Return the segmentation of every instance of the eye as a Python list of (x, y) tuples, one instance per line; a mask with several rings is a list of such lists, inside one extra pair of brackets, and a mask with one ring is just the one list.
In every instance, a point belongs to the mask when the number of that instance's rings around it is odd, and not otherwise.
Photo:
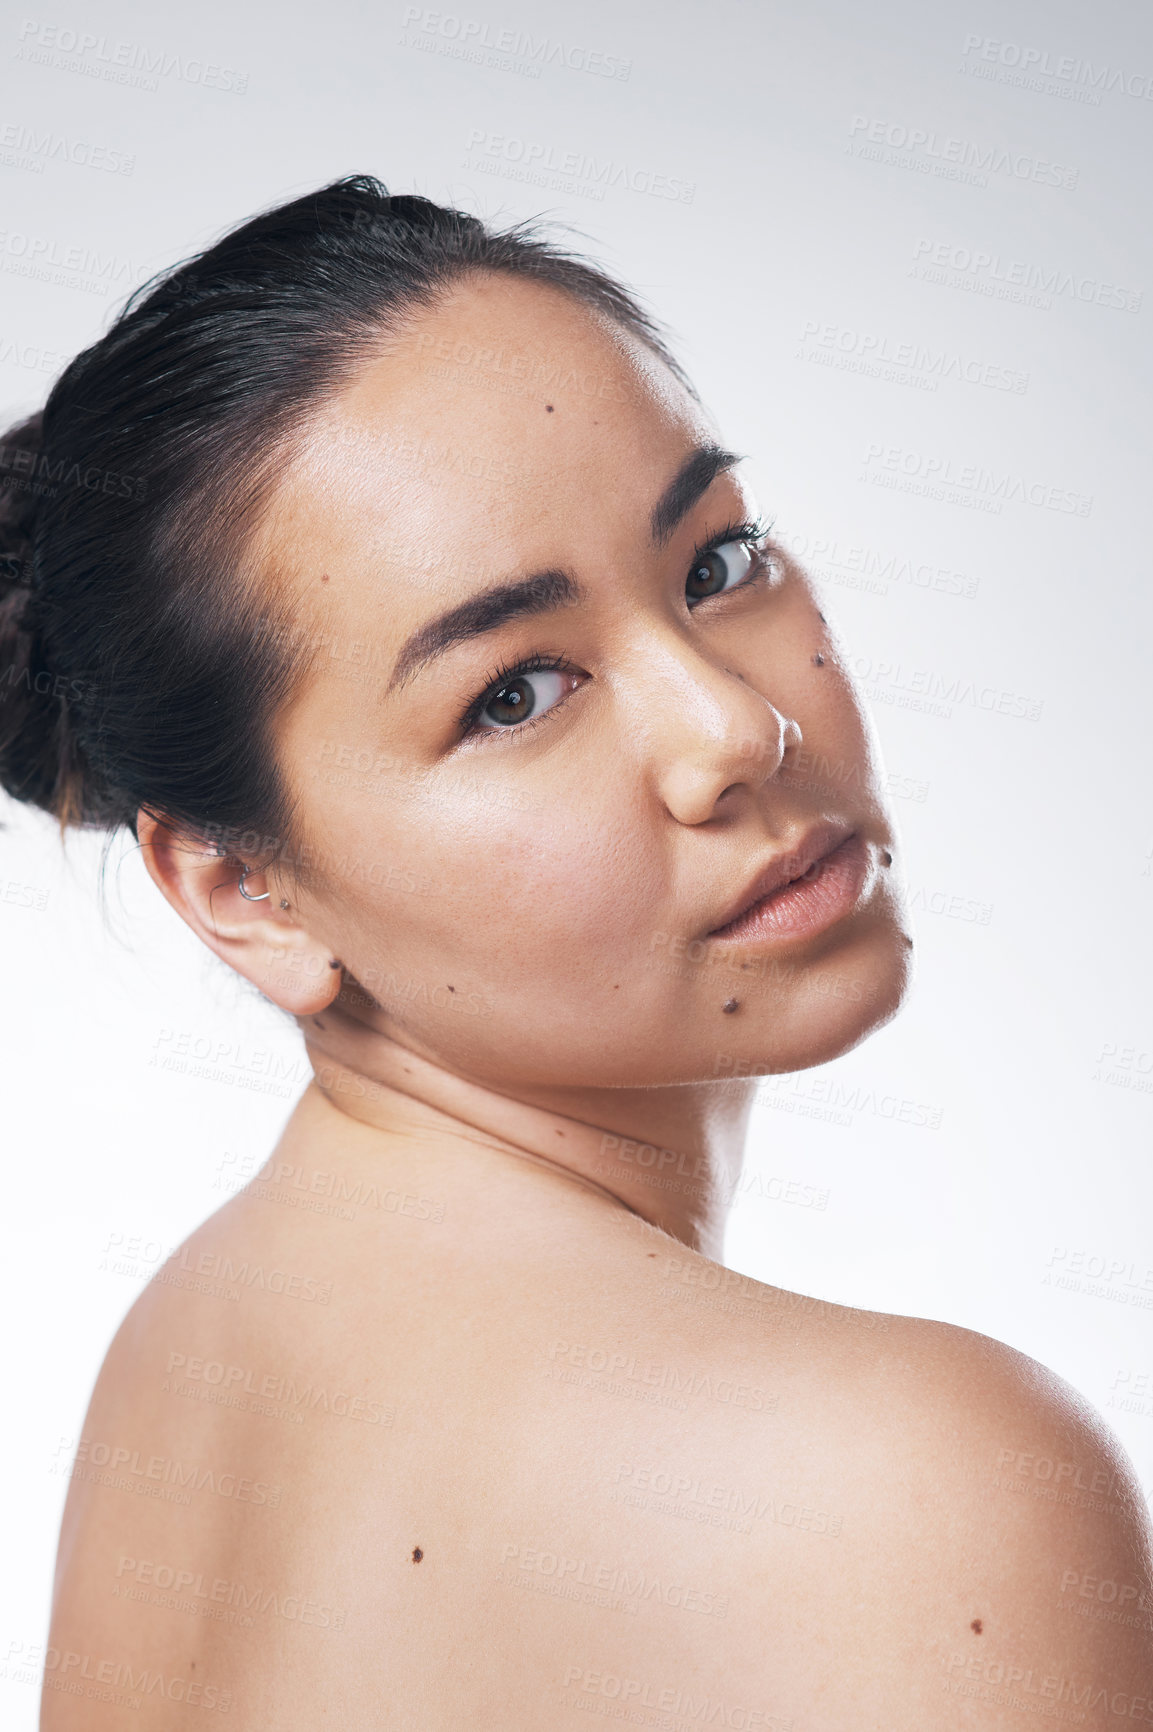
[(547, 668), (536, 670), (521, 670), (491, 689), (475, 719), (475, 727), (484, 730), (506, 728), (546, 713), (574, 688), (575, 676), (561, 669)]
[(695, 556), (686, 581), (686, 596), (690, 603), (737, 587), (749, 574), (757, 559), (756, 550), (745, 539), (735, 539), (703, 550)]

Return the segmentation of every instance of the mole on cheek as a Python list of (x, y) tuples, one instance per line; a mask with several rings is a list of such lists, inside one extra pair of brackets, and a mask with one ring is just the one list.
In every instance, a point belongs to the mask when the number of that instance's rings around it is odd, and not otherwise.
[(813, 664), (818, 667), (822, 667), (824, 664), (824, 658), (820, 653), (816, 653), (812, 658)]
[(551, 404), (545, 404), (546, 412), (550, 413), (554, 412), (554, 406)]
[(726, 1014), (731, 1014), (736, 1012), (739, 1007), (739, 1002), (735, 999), (728, 999), (722, 1006), (722, 1011)]
[(983, 1625), (981, 1619), (974, 1619), (971, 1623), (970, 1627), (973, 1632), (979, 1635), (983, 1630)]

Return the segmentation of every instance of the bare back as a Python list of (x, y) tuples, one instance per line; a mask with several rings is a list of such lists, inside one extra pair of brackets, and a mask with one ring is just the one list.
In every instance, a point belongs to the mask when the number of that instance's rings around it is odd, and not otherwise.
[[(588, 1712), (643, 1725), (792, 1728), (1017, 1726), (1024, 1704), (1060, 1704), (1083, 1725), (1114, 1724), (1099, 1690), (1138, 1692), (1149, 1669), (1149, 1585), (1133, 1547), (1125, 1469), (1028, 1360), (960, 1330), (824, 1305), (735, 1275), (575, 1187), (546, 1188), (516, 1164), (414, 1173), (408, 1191), (382, 1185), (357, 1127), (322, 1145), (305, 1110), (259, 1177), (196, 1234), (129, 1315), (106, 1362), (90, 1409), (65, 1521), (43, 1726), (109, 1728), (203, 1726), (211, 1713), (244, 1727), (537, 1728), (587, 1724)], [(1129, 1621), (1103, 1622), (1079, 1588), (1105, 1574), (1119, 1581)], [(1044, 1456), (1058, 1465), (1043, 1481), (1031, 1469)]]

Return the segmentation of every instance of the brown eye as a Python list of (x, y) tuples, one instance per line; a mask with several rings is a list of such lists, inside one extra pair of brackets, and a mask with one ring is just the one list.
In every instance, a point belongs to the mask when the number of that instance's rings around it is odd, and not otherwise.
[(526, 672), (506, 680), (494, 691), (477, 718), (477, 725), (484, 730), (510, 726), (545, 712), (573, 687), (573, 677), (555, 668)]
[(732, 541), (707, 551), (696, 558), (686, 581), (686, 597), (690, 602), (721, 593), (737, 585), (746, 577), (754, 562), (755, 554), (749, 543), (744, 541)]

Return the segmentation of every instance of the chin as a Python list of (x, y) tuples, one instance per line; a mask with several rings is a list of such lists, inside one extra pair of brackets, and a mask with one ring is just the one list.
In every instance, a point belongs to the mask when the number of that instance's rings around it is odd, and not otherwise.
[(829, 1063), (854, 1049), (898, 1014), (912, 982), (912, 939), (902, 924), (885, 922), (799, 972), (789, 994), (778, 993), (761, 1000), (751, 992), (719, 1042), (726, 1049), (717, 1055), (718, 1075), (751, 1077), (796, 1072)]

